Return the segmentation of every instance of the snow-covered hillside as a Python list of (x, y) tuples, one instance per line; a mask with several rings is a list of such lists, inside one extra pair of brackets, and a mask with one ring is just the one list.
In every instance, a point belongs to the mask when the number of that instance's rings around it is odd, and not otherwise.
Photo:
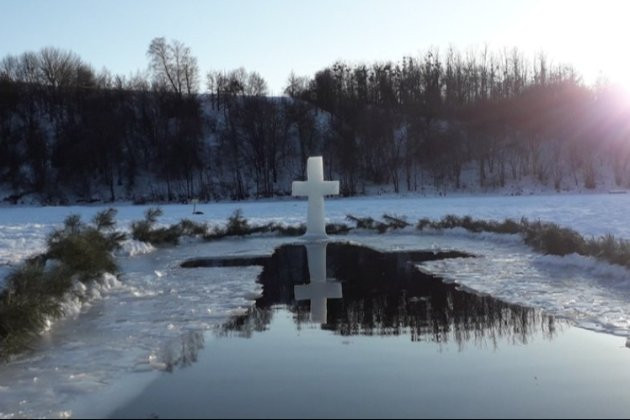
[[(310, 155), (324, 155), (328, 175), (341, 178), (341, 191), (347, 195), (371, 195), (396, 192), (435, 195), (462, 193), (520, 194), (562, 192), (603, 192), (630, 188), (629, 143), (622, 138), (629, 132), (621, 123), (611, 125), (610, 132), (619, 132), (614, 141), (591, 134), (589, 148), (582, 150), (579, 142), (550, 137), (543, 142), (518, 132), (507, 135), (500, 141), (488, 134), (476, 138), (458, 120), (436, 120), (419, 135), (411, 130), (412, 122), (401, 121), (390, 127), (392, 134), (378, 136), (378, 125), (360, 130), (358, 126), (346, 134), (350, 121), (342, 121), (315, 105), (286, 97), (240, 98), (220, 104), (216, 96), (205, 94), (194, 98), (194, 118), (182, 111), (183, 122), (169, 114), (153, 115), (149, 130), (144, 126), (135, 127), (131, 139), (121, 132), (110, 133), (101, 139), (102, 128), (90, 126), (90, 113), (76, 115), (79, 146), (65, 139), (59, 122), (47, 114), (48, 107), (36, 108), (32, 117), (41, 124), (41, 147), (48, 151), (31, 159), (23, 155), (29, 144), (21, 145), (24, 127), (17, 123), (10, 123), (15, 137), (13, 154), (5, 153), (6, 162), (0, 161), (0, 203), (29, 204), (71, 204), (133, 201), (137, 203), (162, 202), (185, 202), (195, 197), (205, 200), (238, 199), (289, 195), (291, 181), (302, 176), (305, 158)], [(130, 95), (128, 105), (139, 121), (149, 112)], [(193, 140), (174, 129), (191, 118), (195, 121)], [(111, 121), (106, 127), (116, 128), (116, 123)], [(123, 112), (122, 120), (130, 116)]]

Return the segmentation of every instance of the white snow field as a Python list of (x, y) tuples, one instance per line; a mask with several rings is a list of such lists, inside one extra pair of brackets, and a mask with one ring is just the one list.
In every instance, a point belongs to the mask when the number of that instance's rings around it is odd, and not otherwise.
[[(596, 236), (611, 233), (618, 237), (630, 239), (630, 215), (630, 194), (591, 194), (569, 195), (554, 194), (529, 196), (458, 196), (448, 197), (389, 196), (345, 198), (327, 198), (326, 203), (326, 215), (328, 220), (334, 222), (344, 221), (346, 215), (381, 217), (384, 213), (406, 216), (412, 223), (423, 217), (440, 218), (446, 214), (467, 215), (482, 219), (527, 218), (553, 222), (572, 228), (584, 234)], [(17, 262), (32, 254), (44, 249), (46, 235), (69, 214), (80, 214), (86, 222), (99, 211), (111, 207), (117, 208), (119, 225), (124, 228), (132, 221), (141, 219), (146, 208), (157, 206), (136, 206), (129, 204), (115, 204), (111, 206), (23, 207), (0, 207), (0, 266)], [(201, 216), (192, 216), (192, 205), (163, 205), (164, 216), (160, 220), (163, 224), (174, 223), (185, 217), (211, 223), (223, 223), (234, 210), (242, 208), (244, 216), (253, 222), (279, 221), (290, 224), (304, 222), (306, 218), (307, 201), (300, 199), (212, 203), (197, 205), (197, 209), (206, 213)]]
[[(230, 239), (209, 243), (191, 242), (175, 247), (156, 249), (134, 241), (125, 243), (125, 255), (118, 257), (122, 276), (95, 291), (87, 304), (75, 304), (70, 316), (58, 321), (46, 332), (33, 350), (0, 367), (0, 418), (29, 417), (105, 416), (142, 390), (158, 372), (187, 360), (181, 349), (202, 345), (200, 332), (216, 327), (230, 316), (249, 307), (262, 291), (255, 281), (261, 267), (180, 269), (178, 265), (182, 260), (196, 256), (259, 255), (271, 254), (278, 245), (297, 239), (267, 236), (254, 238)], [(403, 231), (379, 235), (363, 231), (333, 239), (357, 242), (382, 250), (415, 249), (455, 249), (474, 253), (479, 258), (447, 260), (421, 264), (421, 268), (468, 288), (516, 303), (526, 304), (574, 321), (582, 327), (624, 336), (630, 335), (630, 270), (575, 255), (563, 257), (546, 256), (533, 252), (516, 235), (473, 234), (457, 229), (445, 232), (421, 233), (409, 228)], [(346, 214), (379, 217), (384, 213), (406, 216), (411, 222), (423, 217), (440, 218), (446, 214), (467, 215), (483, 219), (528, 218), (555, 222), (589, 235), (613, 234), (630, 240), (629, 216), (630, 195), (607, 195), (552, 195), (548, 196), (409, 198), (380, 197), (326, 200), (326, 208), (329, 221), (343, 221)], [(0, 207), (0, 275), (6, 274), (14, 264), (43, 249), (46, 235), (69, 214), (79, 213), (87, 220), (104, 207)], [(203, 216), (191, 216), (191, 205), (165, 205), (161, 223), (174, 223), (185, 217), (221, 224), (238, 207), (251, 222), (277, 221), (293, 224), (306, 220), (306, 200), (279, 201), (228, 203), (197, 205)], [(140, 219), (148, 206), (116, 205), (120, 226), (127, 227), (132, 220)]]

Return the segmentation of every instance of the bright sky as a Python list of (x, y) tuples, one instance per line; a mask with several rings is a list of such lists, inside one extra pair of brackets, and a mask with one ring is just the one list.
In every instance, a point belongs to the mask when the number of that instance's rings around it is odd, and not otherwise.
[(552, 62), (572, 63), (590, 84), (602, 73), (611, 80), (630, 85), (630, 0), (529, 0), (434, 0), (212, 0), (2, 0), (0, 7), (0, 57), (51, 46), (72, 50), (97, 69), (106, 67), (115, 73), (127, 74), (147, 68), (146, 50), (152, 38), (159, 36), (179, 40), (190, 46), (204, 75), (209, 70), (228, 70), (242, 66), (249, 70), (256, 70), (267, 80), (272, 93), (280, 94), (292, 69), (299, 75), (309, 75), (339, 59), (350, 61), (400, 60), (404, 55), (416, 55), (432, 46), (444, 50), (451, 45), (462, 51), (488, 44), (491, 49), (516, 46), (529, 55), (543, 49)]

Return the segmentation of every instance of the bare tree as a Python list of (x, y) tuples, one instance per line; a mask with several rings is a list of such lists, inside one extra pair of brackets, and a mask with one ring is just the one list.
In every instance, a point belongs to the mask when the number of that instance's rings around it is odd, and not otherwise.
[(192, 56), (190, 48), (176, 40), (168, 44), (164, 37), (157, 37), (152, 40), (147, 51), (147, 55), (150, 60), (150, 69), (152, 73), (154, 81), (159, 87), (164, 88), (180, 95), (187, 94), (189, 95), (197, 92), (199, 84), (199, 71), (196, 58)]
[(8, 55), (0, 61), (0, 79), (4, 79), (10, 81), (19, 81), (19, 69), (20, 65), (19, 61), (17, 57), (12, 55)]
[(285, 94), (291, 97), (296, 97), (306, 91), (308, 87), (308, 81), (309, 81), (307, 77), (296, 76), (292, 70), (287, 81), (287, 85), (284, 90)]
[(38, 65), (42, 80), (51, 87), (56, 88), (68, 86), (73, 84), (77, 81), (78, 71), (80, 67), (85, 66), (77, 55), (71, 52), (50, 47), (46, 47), (41, 50), (39, 54)]
[(250, 73), (247, 77), (247, 82), (245, 90), (245, 94), (249, 96), (266, 96), (268, 91), (267, 84), (263, 77), (258, 73), (254, 71)]

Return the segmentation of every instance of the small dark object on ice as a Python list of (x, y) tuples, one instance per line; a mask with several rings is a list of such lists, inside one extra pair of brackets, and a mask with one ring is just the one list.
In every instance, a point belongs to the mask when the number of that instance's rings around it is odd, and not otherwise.
[(194, 199), (190, 201), (193, 203), (193, 215), (201, 215), (205, 214), (201, 211), (197, 211), (196, 209), (196, 205), (197, 205), (199, 201), (198, 199)]

